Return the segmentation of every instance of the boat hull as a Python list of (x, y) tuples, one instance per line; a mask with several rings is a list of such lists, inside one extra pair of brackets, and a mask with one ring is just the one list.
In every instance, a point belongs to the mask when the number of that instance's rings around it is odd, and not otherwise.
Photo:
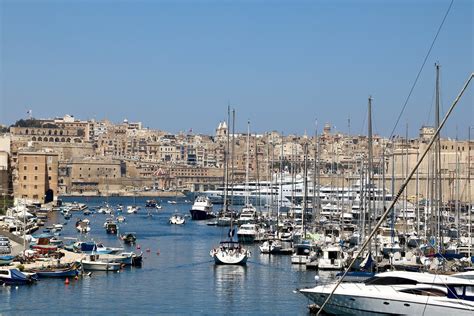
[(106, 262), (96, 262), (82, 261), (82, 265), (84, 270), (87, 271), (118, 271), (120, 268), (120, 263)]
[(238, 241), (241, 243), (254, 243), (256, 238), (256, 235), (254, 234), (238, 234)]
[[(472, 315), (472, 309), (474, 304), (469, 311), (469, 306), (462, 305), (458, 308), (448, 307), (436, 304), (437, 305), (427, 303), (426, 297), (424, 298), (425, 302), (416, 302), (403, 300), (399, 300), (380, 297), (364, 297), (349, 295), (334, 294), (324, 309), (325, 313), (340, 315), (418, 315), (443, 316), (451, 314), (455, 311), (455, 315)], [(323, 304), (328, 294), (309, 292), (302, 291), (303, 294), (319, 306)]]
[(214, 218), (214, 216), (210, 213), (206, 211), (201, 210), (197, 210), (191, 209), (190, 212), (192, 220), (205, 220)]

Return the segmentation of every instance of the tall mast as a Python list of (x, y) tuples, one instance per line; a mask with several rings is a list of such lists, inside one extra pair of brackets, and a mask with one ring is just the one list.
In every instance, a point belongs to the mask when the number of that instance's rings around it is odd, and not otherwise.
[[(373, 97), (369, 96), (368, 101), (368, 187), (369, 193), (368, 191), (369, 196), (368, 211), (368, 230), (372, 232), (372, 218), (371, 218), (373, 211), (372, 206), (373, 198), (372, 194), (373, 192), (372, 183), (373, 161), (373, 148), (372, 125), (372, 98)], [(369, 246), (369, 253), (371, 249), (371, 243)]]
[(233, 208), (234, 188), (234, 173), (235, 173), (234, 169), (234, 165), (235, 145), (235, 109), (233, 109), (232, 112), (232, 144), (231, 163), (231, 189), (231, 205)]
[[(460, 231), (459, 227), (460, 223), (460, 174), (459, 147), (457, 125), (456, 128), (456, 187), (456, 191), (455, 212), (455, 216), (456, 214), (455, 221), (456, 227), (458, 234), (458, 241), (460, 238)], [(470, 216), (469, 212), (468, 213)]]
[[(406, 124), (405, 145), (405, 169), (404, 176), (402, 177), (406, 178), (408, 175), (409, 170), (408, 165), (408, 149), (409, 145), (408, 136), (408, 123)], [(407, 225), (408, 218), (407, 220), (408, 202), (408, 190), (405, 190), (404, 195), (404, 227), (404, 234), (406, 237), (408, 230)]]
[(278, 198), (278, 213), (277, 211), (278, 217), (280, 217), (280, 212), (282, 208), (283, 196), (283, 167), (284, 143), (284, 136), (282, 132), (281, 139), (281, 144), (280, 163), (280, 182)]
[(320, 194), (321, 190), (320, 179), (320, 166), (319, 162), (320, 148), (320, 138), (317, 137), (317, 130), (316, 128), (317, 148), (317, 152), (315, 161), (316, 165), (317, 181), (317, 208), (318, 206), (317, 213), (317, 224), (319, 228), (320, 222), (320, 216), (321, 212), (320, 201)]
[(225, 176), (224, 185), (224, 211), (225, 213), (228, 209), (228, 191), (229, 173), (228, 162), (228, 158), (230, 147), (230, 137), (229, 133), (230, 127), (230, 105), (228, 105), (227, 118), (227, 139), (226, 148), (224, 151), (224, 178)]
[(471, 155), (471, 126), (469, 126), (468, 133), (468, 199), (469, 197), (468, 210), (469, 218), (468, 243), (469, 247), (468, 248), (468, 255), (469, 259), (471, 257), (472, 237), (472, 206), (471, 185), (471, 159), (470, 161)]
[(304, 149), (304, 169), (303, 173), (304, 177), (304, 182), (303, 180), (304, 187), (303, 202), (302, 209), (303, 207), (302, 214), (303, 237), (305, 240), (306, 236), (306, 228), (305, 221), (307, 205), (307, 162), (308, 148), (308, 144), (305, 140)]
[(256, 172), (257, 192), (258, 204), (258, 208), (260, 215), (262, 211), (261, 198), (260, 178), (259, 170), (258, 151), (257, 135), (255, 134), (255, 154)]
[(316, 122), (314, 138), (314, 155), (313, 172), (312, 185), (313, 183), (312, 190), (313, 188), (312, 201), (312, 214), (313, 222), (316, 218), (316, 181), (317, 155), (317, 120)]
[[(443, 248), (441, 226), (441, 215), (443, 203), (442, 202), (441, 164), (441, 156), (440, 135), (438, 135), (436, 139), (436, 144), (435, 148), (436, 152), (436, 163), (435, 174), (437, 186), (437, 229), (438, 243), (441, 249)], [(436, 117), (435, 126), (437, 130), (440, 124), (440, 88), (439, 83), (440, 71), (440, 67), (439, 63), (436, 63)]]
[(250, 153), (250, 123), (248, 120), (247, 125), (247, 140), (246, 167), (246, 175), (245, 194), (246, 194), (245, 199), (245, 204), (246, 206), (249, 205), (249, 191), (248, 193), (249, 187), (248, 189), (249, 183), (249, 173)]
[[(417, 169), (416, 174), (416, 200), (415, 198), (416, 204), (416, 230), (417, 236), (419, 239), (420, 233), (419, 229), (420, 227), (420, 216), (419, 189), (419, 169)], [(416, 160), (417, 162), (419, 158), (419, 144), (418, 146)]]

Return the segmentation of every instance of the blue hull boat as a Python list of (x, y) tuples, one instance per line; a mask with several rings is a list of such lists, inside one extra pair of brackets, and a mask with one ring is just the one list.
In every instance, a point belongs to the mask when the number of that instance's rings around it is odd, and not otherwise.
[(0, 282), (1, 284), (10, 285), (26, 285), (31, 284), (38, 280), (36, 274), (25, 274), (23, 273), (19, 270), (15, 268), (12, 269), (4, 270), (0, 270)]

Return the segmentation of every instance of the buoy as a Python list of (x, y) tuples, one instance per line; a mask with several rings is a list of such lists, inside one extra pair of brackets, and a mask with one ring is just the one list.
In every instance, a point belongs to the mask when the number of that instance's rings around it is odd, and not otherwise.
[(146, 252), (150, 252), (151, 251), (149, 247), (148, 249), (147, 247)]
[(76, 274), (75, 279), (76, 280), (78, 280), (78, 276)]
[(65, 281), (65, 284), (68, 285), (69, 283), (70, 282), (68, 276)]
[(140, 245), (138, 245), (137, 244), (136, 249), (141, 249)]
[(160, 255), (160, 251), (158, 249), (157, 254), (158, 255)]

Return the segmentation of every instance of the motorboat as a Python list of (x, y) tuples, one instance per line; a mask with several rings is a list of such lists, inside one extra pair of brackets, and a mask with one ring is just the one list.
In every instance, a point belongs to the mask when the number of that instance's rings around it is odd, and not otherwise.
[(129, 206), (131, 205), (127, 206), (127, 213), (130, 214), (134, 214), (138, 213), (138, 208), (135, 206)]
[(237, 220), (237, 223), (240, 225), (254, 223), (256, 223), (258, 219), (257, 211), (255, 207), (250, 204), (248, 204), (243, 207)]
[(268, 254), (275, 254), (280, 253), (280, 252), (282, 249), (282, 243), (278, 240), (270, 240), (263, 242), (259, 247), (261, 253)]
[(242, 247), (240, 243), (235, 241), (230, 240), (228, 241), (224, 241), (220, 243), (219, 247), (215, 248), (210, 251), (210, 256), (214, 259), (216, 264), (237, 265), (246, 265), (247, 260), (250, 256), (250, 251)]
[(127, 232), (120, 236), (120, 238), (126, 243), (130, 243), (131, 244), (136, 242), (137, 238), (135, 233), (131, 232)]
[(82, 266), (85, 271), (117, 271), (121, 268), (121, 263), (104, 261), (100, 259), (99, 255), (93, 254), (88, 257), (88, 259), (82, 259), (80, 262)]
[(114, 221), (107, 221), (105, 224), (106, 233), (109, 234), (117, 234), (118, 230), (118, 226), (116, 222)]
[(145, 207), (150, 208), (156, 208), (157, 204), (157, 202), (153, 199), (149, 200), (146, 200)]
[(213, 213), (212, 212), (213, 206), (211, 200), (206, 196), (198, 196), (195, 200), (193, 205), (190, 211), (192, 220), (203, 220), (210, 219), (215, 217)]
[(90, 232), (91, 229), (89, 225), (89, 221), (86, 219), (82, 219), (84, 220), (78, 220), (76, 223), (76, 229), (81, 233), (86, 233)]
[(255, 224), (248, 223), (240, 226), (237, 232), (237, 235), (239, 242), (244, 243), (251, 243), (255, 242), (256, 239), (259, 232), (258, 231), (258, 226)]
[(11, 268), (9, 269), (1, 269), (0, 272), (0, 284), (9, 285), (28, 285), (33, 283), (37, 281), (37, 277), (35, 273), (30, 274), (24, 273), (19, 270), (20, 269), (15, 268)]
[(1, 256), (0, 257), (0, 266), (5, 265), (10, 265), (15, 257), (11, 255), (3, 255)]
[(294, 248), (294, 252), (291, 257), (291, 263), (294, 264), (305, 264), (309, 263), (313, 261), (317, 258), (317, 254), (311, 242), (306, 240), (303, 240), (302, 242), (295, 245)]
[(185, 220), (184, 216), (183, 216), (179, 214), (174, 214), (170, 217), (169, 222), (171, 224), (180, 225), (185, 224)]
[[(346, 282), (337, 287), (332, 296), (324, 308), (324, 313), (337, 314), (381, 314), (390, 315), (395, 313), (399, 315), (474, 315), (474, 281), (445, 275), (415, 272), (399, 271), (393, 271), (378, 274), (362, 283), (358, 282)], [(336, 281), (329, 284), (317, 285), (313, 288), (301, 289), (300, 292), (320, 307), (336, 287)]]
[(318, 260), (318, 269), (323, 270), (341, 270), (345, 267), (346, 259), (343, 251), (340, 245), (329, 245), (322, 248), (322, 256)]

